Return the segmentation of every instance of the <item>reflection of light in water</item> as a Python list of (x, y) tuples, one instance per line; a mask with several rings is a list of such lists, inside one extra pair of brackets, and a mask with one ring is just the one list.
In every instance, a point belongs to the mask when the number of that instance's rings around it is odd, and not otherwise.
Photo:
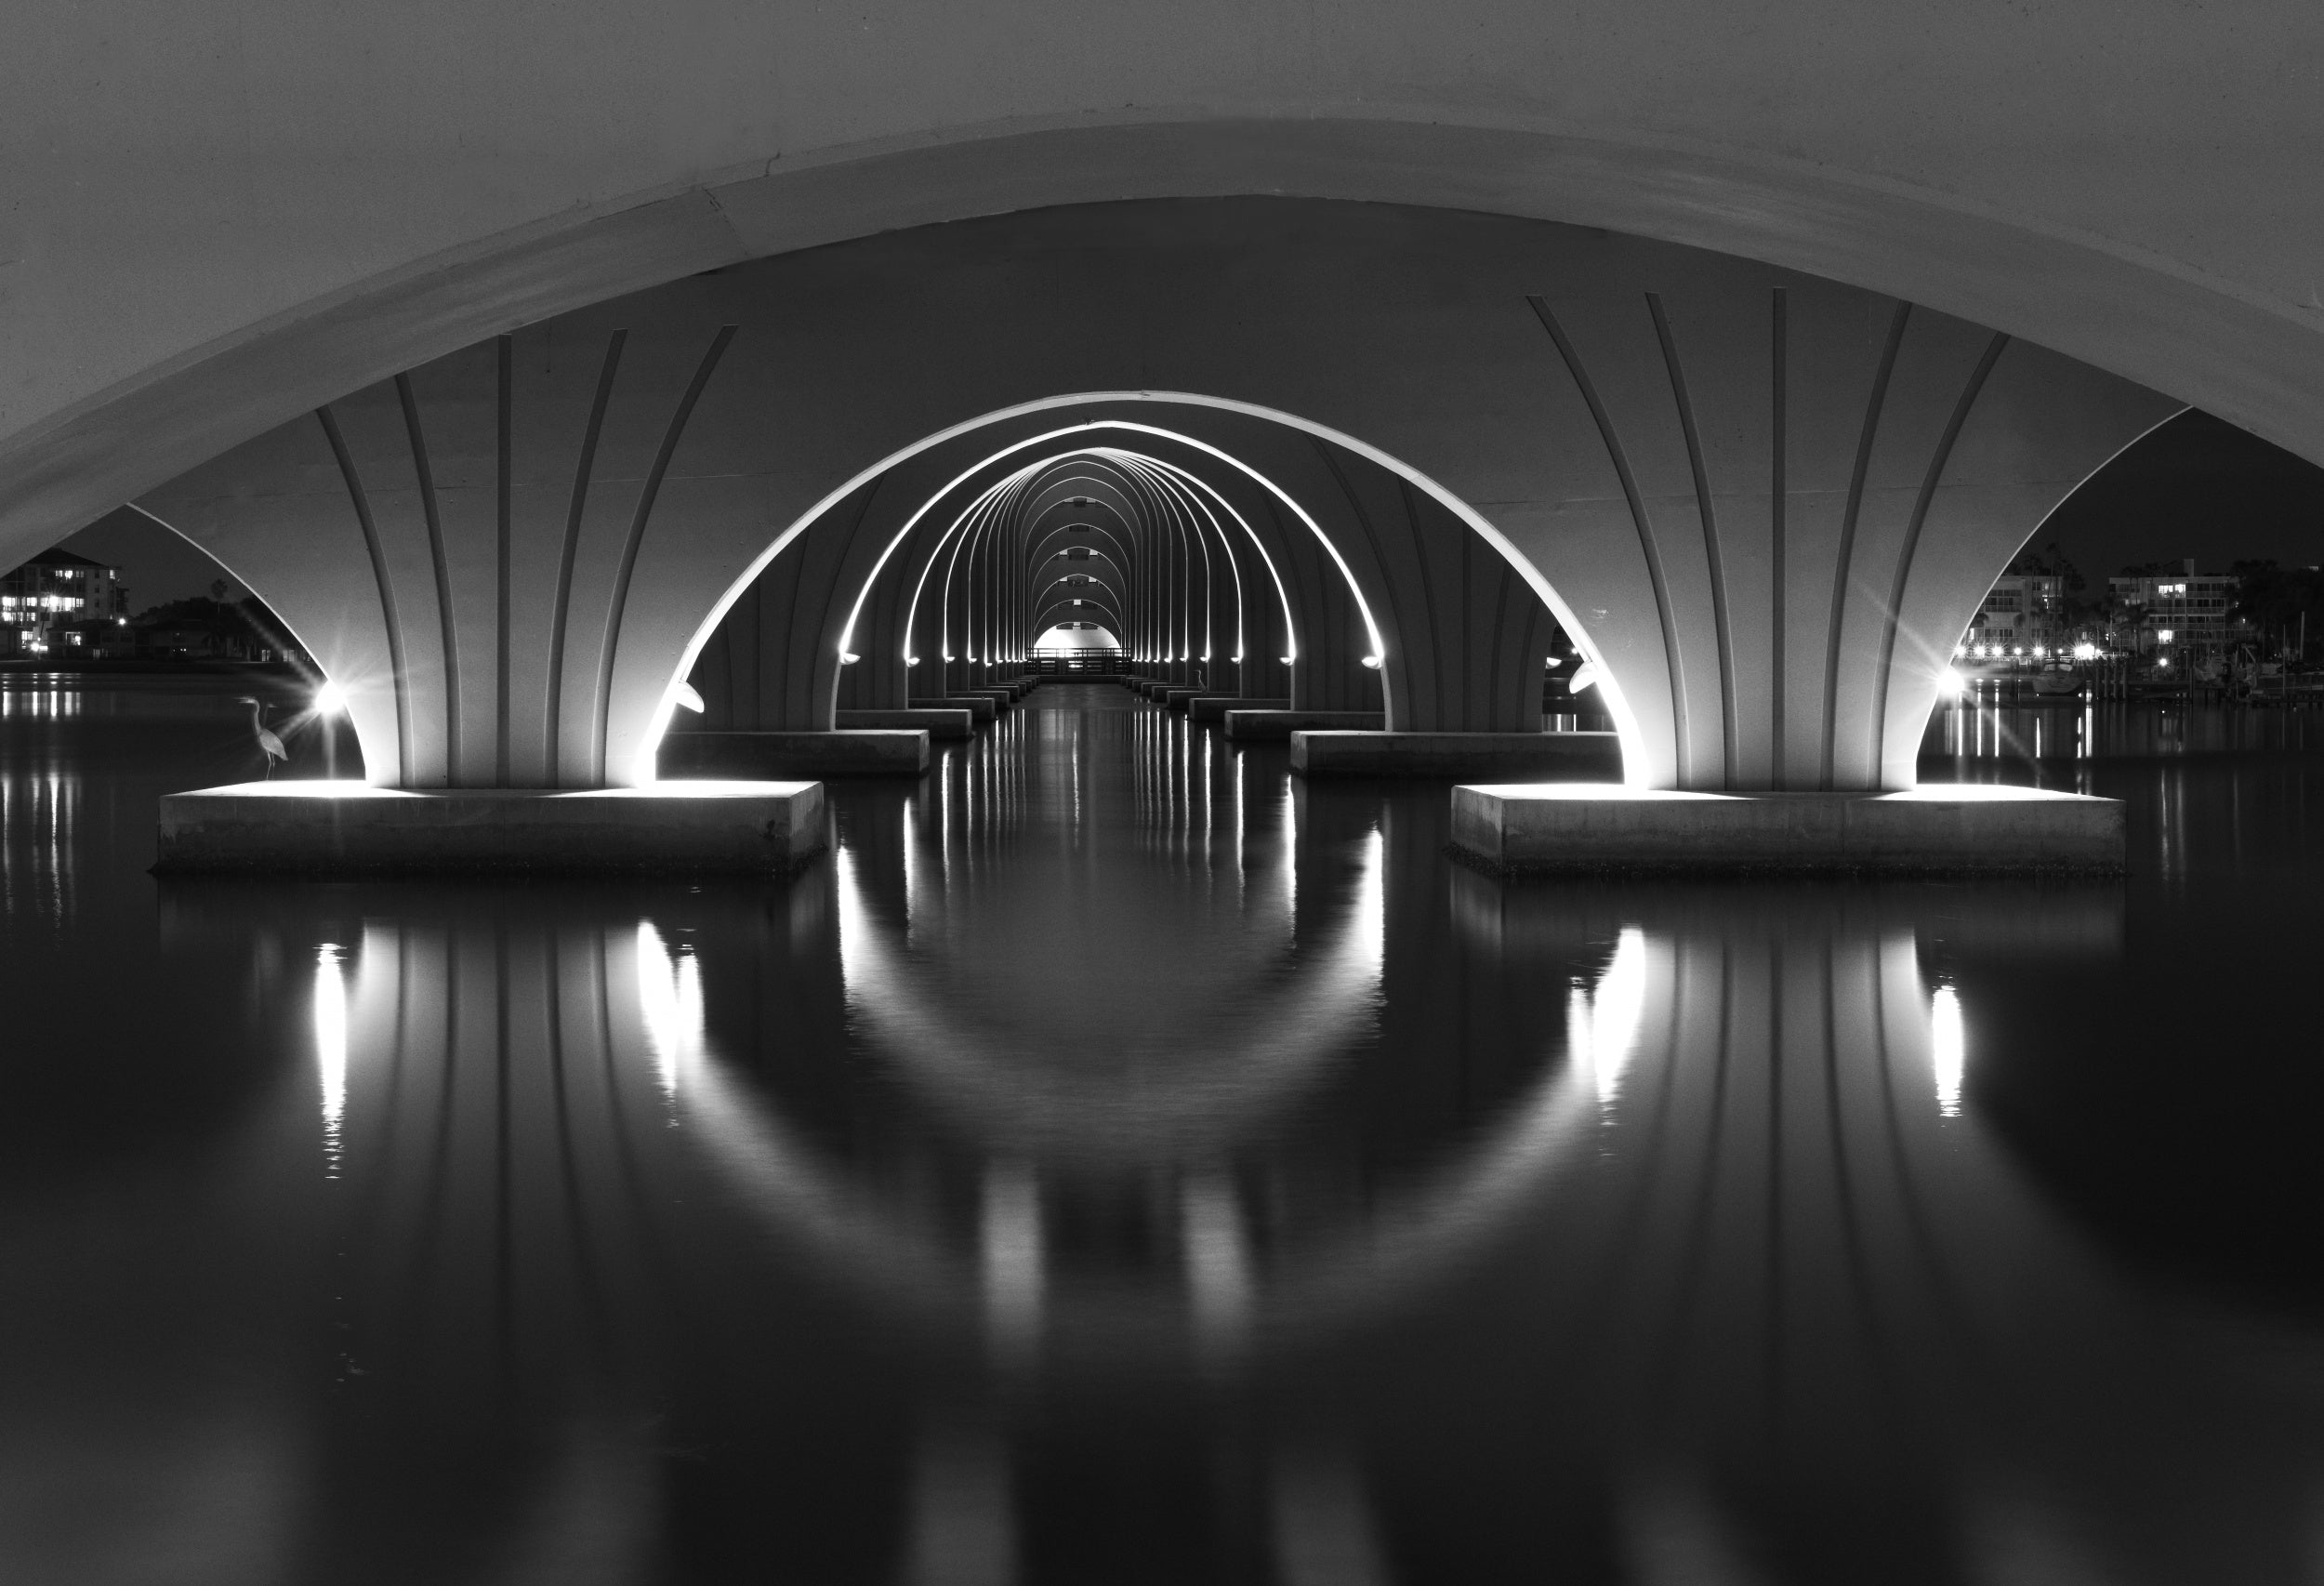
[(1931, 1016), (1932, 1060), (1937, 1099), (1944, 1116), (1954, 1117), (1960, 1114), (1960, 1099), (1965, 1066), (1965, 1032), (1956, 990), (1948, 986), (1941, 986), (1933, 994)]
[(673, 956), (651, 921), (640, 921), (636, 955), (640, 1011), (665, 1098), (676, 1098), (682, 1060), (700, 1044), (703, 1016), (698, 962), (690, 949), (682, 948)]
[(1287, 910), (1295, 910), (1297, 900), (1296, 859), (1297, 850), (1297, 811), (1292, 778), (1287, 773), (1284, 781), (1282, 826), (1285, 858), (1283, 869)]
[(1614, 956), (1591, 995), (1575, 987), (1568, 1003), (1568, 1044), (1575, 1062), (1593, 1072), (1600, 1102), (1610, 1103), (1617, 1093), (1622, 1074), (1631, 1057), (1644, 1012), (1646, 983), (1645, 940), (1642, 929), (1628, 926), (1621, 931)]
[(872, 947), (869, 919), (856, 877), (854, 855), (843, 843), (833, 850), (838, 916), (838, 944), (843, 977), (852, 990), (863, 986), (867, 975), (877, 975), (884, 966), (865, 962)]
[(1349, 921), (1346, 952), (1353, 967), (1368, 971), (1375, 989), (1384, 971), (1385, 931), (1385, 845), (1383, 833), (1375, 826), (1365, 844), (1364, 868), (1356, 888), (1353, 910)]
[(983, 1278), (988, 1325), (997, 1347), (1014, 1353), (1031, 1344), (1040, 1324), (1045, 1260), (1038, 1190), (1031, 1173), (1020, 1165), (996, 1165), (988, 1170), (984, 1182), (981, 1234)]
[(340, 947), (325, 943), (318, 948), (313, 1017), (326, 1157), (336, 1170), (341, 1146), (341, 1127), (347, 1082), (348, 1054), (348, 1010)]
[(1269, 1487), (1272, 1540), (1278, 1579), (1287, 1586), (1386, 1586), (1393, 1578), (1360, 1471), (1346, 1448), (1278, 1447), (1271, 1463)]
[(905, 1561), (899, 1576), (905, 1586), (1007, 1586), (1020, 1578), (1011, 1476), (1007, 1443), (989, 1430), (935, 1424), (922, 1428), (913, 1463)]
[(907, 932), (915, 914), (916, 893), (918, 879), (914, 855), (916, 807), (912, 800), (906, 799), (902, 808), (900, 839), (904, 886), (904, 896)]
[(1230, 1334), (1239, 1329), (1248, 1316), (1252, 1295), (1251, 1251), (1231, 1180), (1208, 1174), (1190, 1178), (1181, 1189), (1185, 1269), (1197, 1325), (1207, 1332)]

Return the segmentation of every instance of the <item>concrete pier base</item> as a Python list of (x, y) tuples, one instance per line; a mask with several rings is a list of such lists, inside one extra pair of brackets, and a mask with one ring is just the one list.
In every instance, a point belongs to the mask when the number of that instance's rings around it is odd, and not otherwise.
[(1288, 709), (1290, 701), (1286, 698), (1246, 698), (1229, 695), (1205, 695), (1188, 701), (1187, 713), (1192, 721), (1222, 722), (1225, 713), (1231, 709), (1273, 710)]
[(944, 695), (911, 698), (909, 707), (915, 710), (929, 709), (966, 709), (970, 711), (974, 725), (984, 725), (997, 720), (999, 707), (996, 700), (986, 695)]
[(837, 710), (835, 724), (840, 730), (887, 729), (926, 731), (931, 739), (964, 739), (973, 736), (974, 714), (966, 704), (952, 707), (896, 709)]
[(930, 765), (929, 733), (924, 730), (869, 729), (825, 732), (702, 732), (667, 734), (657, 756), (657, 773), (664, 778), (736, 777), (758, 778), (918, 775)]
[(1287, 741), (1295, 731), (1381, 730), (1386, 725), (1383, 712), (1348, 712), (1247, 708), (1230, 706), (1222, 716), (1225, 736), (1240, 741)]
[(1166, 708), (1174, 712), (1191, 714), (1192, 704), (1203, 698), (1224, 697), (1232, 699), (1236, 696), (1218, 696), (1206, 687), (1173, 687), (1163, 692), (1160, 701)]
[(1975, 785), (1933, 786), (1904, 792), (1723, 794), (1644, 790), (1598, 783), (1460, 786), (1452, 790), (1453, 848), (1487, 869), (1508, 874), (1594, 872), (1985, 874), (2047, 871), (2118, 875), (2124, 868), (2127, 840), (2122, 804), (2114, 800), (2024, 788)]
[(1618, 782), (1623, 771), (1618, 735), (1613, 733), (1405, 733), (1300, 730), (1291, 735), (1290, 769), (1305, 776), (1425, 777), (1464, 778), (1513, 776), (1550, 781)]
[(157, 873), (301, 873), (313, 875), (756, 873), (785, 874), (825, 845), (825, 792), (815, 782), (691, 782), (634, 788), (577, 791), (515, 789), (398, 790), (349, 782), (285, 781), (236, 785), (165, 796), (160, 801)]

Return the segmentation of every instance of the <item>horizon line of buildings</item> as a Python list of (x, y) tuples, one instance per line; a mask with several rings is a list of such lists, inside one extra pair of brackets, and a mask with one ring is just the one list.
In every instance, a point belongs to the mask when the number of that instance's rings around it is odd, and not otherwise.
[[(2219, 653), (2240, 635), (2229, 615), (2238, 598), (2237, 575), (2200, 572), (2190, 557), (2174, 571), (2125, 573), (2108, 576), (2106, 610), (2095, 617), (2068, 600), (2062, 574), (2008, 572), (1996, 579), (1956, 649), (1962, 658), (2044, 659), (2089, 643), (2136, 654), (2160, 647), (2190, 653)], [(0, 576), (0, 657), (118, 655), (139, 654), (209, 655), (240, 652), (235, 638), (196, 624), (131, 625), (119, 569), (55, 547)]]
[(2080, 644), (2135, 656), (2171, 649), (2187, 654), (2216, 654), (2256, 636), (2230, 615), (2238, 599), (2240, 578), (2233, 574), (2201, 572), (2190, 557), (2170, 571), (2138, 571), (2109, 575), (2104, 607), (2094, 611), (2068, 601), (2062, 574), (2006, 574), (1995, 581), (1956, 652), (1967, 659), (2039, 659), (2073, 654)]

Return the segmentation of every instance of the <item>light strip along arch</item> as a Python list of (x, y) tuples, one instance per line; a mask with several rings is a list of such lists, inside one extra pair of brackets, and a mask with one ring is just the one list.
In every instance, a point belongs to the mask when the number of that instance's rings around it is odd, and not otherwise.
[[(1282, 612), (1286, 654), (1295, 659), (1299, 652), (1298, 621), (1282, 576), (1262, 539), (1227, 498), (1201, 476), (1167, 460), (1116, 447), (1077, 447), (1028, 462), (988, 486), (955, 518), (929, 551), (914, 588), (903, 630), (907, 662), (917, 626), (917, 612), (929, 576), (942, 559), (946, 640), (951, 634), (948, 601), (960, 554), (970, 539), (986, 532), (1043, 470), (1077, 456), (1101, 456), (1127, 471), (1134, 471), (1127, 458), (1191, 488), (1197, 501), (1207, 497), (1242, 530), (1268, 570)], [(1323, 531), (1271, 479), (1218, 448), (1168, 430), (1107, 417), (1065, 430), (1048, 431), (997, 451), (962, 471), (914, 512), (893, 535), (855, 595), (839, 646), (847, 654), (864, 603), (888, 562), (942, 498), (998, 459), (1050, 441), (1103, 428), (1129, 428), (1180, 443), (1228, 462), (1287, 506), (1328, 549), (1370, 633), (1378, 635), (1359, 588)], [(1137, 551), (1123, 547), (1125, 578), (1136, 577)], [(1206, 505), (1201, 515), (1224, 537), (1217, 514)], [(1096, 527), (1118, 547), (1122, 542), (1102, 525)], [(1140, 642), (1124, 632), (1125, 645)]]
[[(1016, 526), (1023, 536), (1020, 551), (1027, 578), (1037, 583), (1051, 567), (1075, 572), (1069, 554), (1050, 555), (1050, 548), (1076, 526), (1103, 535), (1119, 556), (1103, 556), (1096, 546), (1082, 554), (1085, 562), (1096, 556), (1117, 570), (1121, 585), (1116, 592), (1126, 613), (1149, 561), (1141, 548), (1149, 537), (1153, 504), (1146, 499), (1136, 477), (1115, 461), (1077, 450), (1045, 464), (1034, 497)], [(1037, 543), (1032, 537), (1040, 525), (1054, 517), (1067, 519), (1044, 532)], [(1020, 620), (1030, 625), (1031, 613), (1020, 613)]]
[(960, 652), (969, 665), (993, 665), (993, 628), (988, 620), (983, 633), (976, 629), (976, 559), (985, 554), (985, 545), (1009, 517), (1027, 489), (1026, 474), (1018, 474), (990, 510), (966, 529), (944, 580), (944, 639), (949, 646), (953, 633), (953, 589), (963, 575), (971, 587), (962, 597), (962, 617), (960, 621)]
[[(958, 514), (939, 540), (916, 586), (905, 629), (905, 660), (910, 661), (909, 651), (919, 598), (924, 589), (927, 574), (932, 568), (935, 557), (971, 517), (988, 509), (1012, 481), (1003, 480), (989, 487)], [(949, 653), (950, 632), (948, 621), (948, 609), (940, 604), (939, 654), (942, 661), (948, 663), (952, 658)], [(841, 654), (849, 653), (849, 641), (852, 632), (852, 617), (841, 641)], [(946, 584), (948, 588), (951, 562), (947, 561)], [(955, 544), (952, 557), (957, 560), (958, 546)], [(859, 593), (857, 603), (859, 610), (863, 595)], [(876, 567), (871, 577), (877, 578)]]
[(1075, 588), (1075, 580), (1078, 579), (1088, 586), (1104, 589), (1117, 599), (1123, 598), (1123, 592), (1105, 580), (1090, 574), (1072, 573), (1058, 575), (1037, 588), (1033, 595), (1033, 601), (1038, 601), (1047, 598), (1050, 590), (1061, 587)]
[[(1090, 547), (1089, 556), (1077, 560), (1091, 564), (1101, 563), (1113, 569), (1116, 575), (1126, 579), (1130, 576), (1130, 568), (1125, 557), (1118, 557), (1102, 548)], [(1065, 559), (1058, 557), (1043, 557), (1037, 554), (1027, 558), (1028, 575), (1037, 576), (1041, 566), (1053, 564)]]
[[(1093, 534), (1103, 535), (1121, 554), (1105, 558), (1127, 575), (1129, 551), (1112, 530), (1096, 522), (1076, 525), (1065, 525), (1049, 531), (1037, 545), (1028, 548), (1026, 564), (1029, 570), (1037, 568), (1047, 547), (1062, 535), (1071, 533), (1076, 527), (1088, 528)], [(1099, 554), (1093, 547), (1093, 555)]]
[[(682, 681), (716, 625), (769, 561), (810, 522), (870, 480), (909, 457), (981, 428), (1023, 415), (1112, 402), (1184, 404), (1236, 413), (1295, 428), (1366, 456), (1421, 488), (1483, 535), (1531, 583), (1593, 662), (1597, 657), (1578, 620), (1526, 560), (1478, 514), (1423, 474), (1349, 435), (1258, 404), (1187, 393), (1121, 390), (1057, 397), (997, 411), (931, 436), (862, 471), (817, 503), (755, 561), (715, 605), (683, 654), (674, 681)], [(1112, 430), (1160, 437), (1211, 456), (1238, 470), (1271, 496), (1314, 535), (1345, 581), (1376, 654), (1385, 658), (1387, 648), (1368, 602), (1340, 549), (1305, 509), (1264, 474), (1210, 443), (1167, 427), (1108, 416), (1060, 427), (1001, 448), (962, 471), (892, 535), (852, 604), (839, 644), (848, 649), (865, 601), (880, 570), (931, 506), (997, 460), (1064, 438)], [(1617, 713), (1618, 724), (1630, 720), (1626, 706)], [(665, 703), (658, 723), (666, 725), (669, 707)]]
[[(1033, 623), (1035, 638), (1055, 624), (1046, 620), (1053, 614), (1078, 612), (1082, 602), (1075, 601), (1052, 603), (1040, 609)], [(1116, 625), (1121, 621), (1119, 613), (1111, 607), (1093, 601), (1090, 608), (1111, 618)], [(1073, 617), (1068, 620), (1085, 620), (1085, 617)]]
[[(1239, 664), (1245, 655), (1244, 585), (1238, 559), (1235, 555), (1232, 540), (1204, 500), (1186, 487), (1178, 469), (1140, 454), (1121, 453), (1130, 465), (1154, 474), (1163, 487), (1182, 496), (1192, 510), (1199, 512), (1218, 538), (1232, 578), (1235, 601), (1236, 623), (1235, 661)], [(1215, 600), (1207, 600), (1205, 661), (1209, 661), (1215, 649)], [(1208, 544), (1205, 541), (1206, 573), (1210, 569)]]
[[(1110, 403), (1155, 411), (1171, 405), (1238, 415), (1308, 435), (1360, 456), (1412, 485), (1486, 541), (1542, 601), (1601, 677), (1600, 692), (1622, 743), (1630, 775), (1643, 775), (1646, 761), (1641, 726), (1589, 628), (1541, 571), (1471, 505), (1412, 466), (1348, 432), (1263, 404), (1185, 391), (1116, 389), (1065, 394), (1003, 407), (955, 424), (898, 449), (839, 482), (796, 518), (736, 577), (710, 606), (687, 643), (641, 737), (640, 779), (651, 779), (651, 759), (674, 707), (676, 687), (693, 668), (710, 636), (767, 563), (813, 523), (871, 481), (905, 461), (997, 425)], [(1245, 477), (1310, 532), (1344, 581), (1376, 654), (1390, 661), (1372, 609), (1345, 558), (1311, 514), (1267, 475), (1217, 446), (1162, 424), (1110, 416), (1065, 423), (999, 447), (958, 471), (944, 488), (931, 494), (887, 540), (850, 604), (837, 641), (850, 646), (871, 588), (888, 562), (932, 510), (987, 467), (1037, 447), (1110, 433), (1154, 435), (1222, 462)], [(1295, 616), (1287, 626), (1287, 648), (1296, 657), (1299, 630)]]
[[(1118, 555), (1111, 559), (1127, 577), (1130, 573), (1131, 551), (1114, 529), (1096, 520), (1101, 515), (1091, 511), (1084, 522), (1061, 523), (1046, 532), (1037, 543), (1027, 542), (1026, 565), (1029, 571), (1037, 568), (1049, 547), (1061, 537), (1081, 529), (1104, 536), (1114, 547)], [(1101, 502), (1104, 515), (1114, 515), (1117, 510), (1111, 502)], [(1073, 502), (1064, 504), (1070, 509)]]
[[(1146, 454), (1111, 447), (1090, 448), (1087, 455), (1101, 456), (1144, 479), (1155, 493), (1174, 504), (1195, 525), (1195, 537), (1202, 540), (1207, 577), (1214, 575), (1210, 546), (1201, 532), (1205, 525), (1217, 535), (1229, 565), (1236, 604), (1235, 661), (1239, 664), (1245, 657), (1247, 631), (1243, 602), (1247, 595), (1239, 560), (1232, 539), (1209, 504), (1213, 502), (1244, 531), (1267, 568), (1282, 610), (1287, 647), (1297, 655), (1296, 624), (1281, 576), (1263, 543), (1242, 516), (1209, 482), (1178, 465)], [(1212, 660), (1216, 651), (1215, 599), (1205, 600), (1206, 641), (1203, 660)]]
[[(1153, 489), (1152, 481), (1110, 451), (1102, 454), (1146, 484), (1145, 495), (1153, 499), (1164, 524), (1165, 547), (1160, 557), (1161, 587), (1158, 608), (1163, 623), (1164, 662), (1182, 662), (1191, 659), (1191, 614), (1193, 562), (1185, 515), (1175, 498)], [(1175, 636), (1169, 625), (1175, 618)]]

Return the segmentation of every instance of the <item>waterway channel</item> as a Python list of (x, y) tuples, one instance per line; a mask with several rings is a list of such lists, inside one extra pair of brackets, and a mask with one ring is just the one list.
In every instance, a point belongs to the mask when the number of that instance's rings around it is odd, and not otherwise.
[(2133, 872), (2119, 883), (1499, 883), (1448, 860), (1443, 785), (1302, 784), (1280, 746), (1243, 747), (1106, 686), (1047, 687), (916, 783), (834, 786), (837, 847), (793, 880), (495, 885), (158, 879), (147, 874), (159, 793), (257, 774), (246, 707), (230, 689), (46, 679), (0, 691), (0, 1579), (27, 1582), (2287, 1582), (2324, 1580), (2324, 1155), (2316, 1150), (2324, 736), (2307, 713), (2046, 712), (1965, 730), (1928, 773), (2037, 779), (2129, 801)]

